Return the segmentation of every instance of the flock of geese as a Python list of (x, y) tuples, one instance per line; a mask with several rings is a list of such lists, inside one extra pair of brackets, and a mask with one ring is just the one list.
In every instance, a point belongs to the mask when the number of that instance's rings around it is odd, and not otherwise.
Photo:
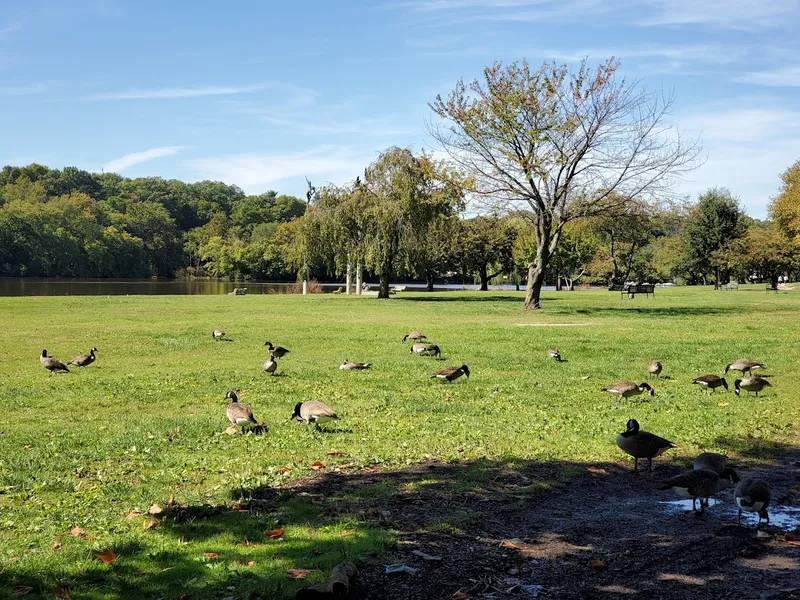
[[(661, 490), (674, 489), (680, 496), (692, 499), (693, 512), (697, 510), (696, 503), (700, 500), (700, 514), (709, 504), (709, 498), (729, 487), (734, 487), (734, 499), (738, 509), (738, 522), (741, 523), (742, 511), (759, 514), (758, 528), (763, 518), (769, 523), (768, 509), (771, 499), (771, 488), (765, 480), (749, 477), (741, 480), (734, 470), (727, 466), (725, 456), (705, 451), (694, 460), (693, 469), (664, 481)], [(648, 474), (652, 473), (652, 459), (675, 447), (673, 442), (641, 429), (639, 422), (631, 418), (626, 425), (626, 430), (617, 436), (616, 443), (622, 451), (634, 458), (634, 474), (638, 474), (638, 461), (645, 458), (648, 462)], [(765, 364), (746, 359), (739, 359), (725, 366), (724, 375), (732, 370), (741, 372), (743, 378), (734, 380), (735, 393), (739, 396), (741, 391), (758, 393), (771, 385), (765, 378), (752, 375), (753, 369), (765, 369)], [(297, 402), (290, 419), (313, 425), (319, 431), (320, 425), (339, 419), (335, 411), (320, 401)], [(224, 397), (228, 401), (226, 415), (233, 428), (241, 426), (255, 432), (266, 431), (266, 426), (256, 420), (250, 407), (239, 402), (235, 392), (229, 390)], [(70, 372), (67, 365), (85, 367), (95, 363), (97, 348), (93, 347), (88, 354), (80, 354), (65, 364), (43, 350), (40, 359), (41, 366), (51, 373)], [(648, 382), (620, 381), (600, 389), (622, 399), (646, 393), (653, 397), (655, 390)], [(426, 342), (426, 336), (417, 330), (402, 337), (402, 342), (413, 341), (409, 353), (441, 359), (440, 346)], [(264, 372), (272, 376), (277, 375), (278, 359), (285, 357), (290, 351), (267, 340), (264, 345), (268, 347), (269, 358), (263, 365)], [(469, 379), (470, 371), (467, 364), (440, 369), (430, 377), (443, 381), (452, 382), (464, 375)], [(720, 387), (729, 390), (726, 378), (713, 374), (706, 374), (695, 379), (691, 382), (713, 392)], [(371, 369), (372, 364), (345, 360), (338, 368), (343, 371)], [(654, 360), (648, 367), (649, 376), (661, 377), (663, 364)], [(558, 348), (552, 347), (546, 352), (549, 358), (562, 362), (562, 357)], [(213, 329), (212, 338), (218, 341), (225, 340), (226, 332), (221, 329)]]

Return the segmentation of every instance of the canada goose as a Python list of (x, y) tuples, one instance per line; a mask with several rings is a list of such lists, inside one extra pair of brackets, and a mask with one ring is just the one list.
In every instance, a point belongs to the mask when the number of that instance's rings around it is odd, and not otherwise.
[(726, 457), (720, 454), (711, 452), (705, 452), (696, 457), (693, 462), (693, 468), (696, 470), (709, 470), (721, 475), (726, 467)]
[(218, 341), (222, 339), (223, 339), (226, 334), (227, 333), (223, 330), (219, 329), (214, 329), (212, 333), (212, 338)]
[(465, 374), (469, 379), (470, 371), (466, 364), (459, 367), (453, 366), (437, 371), (431, 378), (437, 378), (451, 382)]
[(419, 341), (427, 339), (425, 335), (418, 331), (413, 331), (403, 336), (402, 343), (409, 339), (415, 341)]
[(226, 416), (233, 426), (240, 425), (250, 427), (258, 424), (253, 415), (250, 407), (244, 404), (238, 402), (238, 398), (234, 391), (230, 391), (226, 393), (225, 399), (230, 399), (231, 401), (226, 408)]
[(726, 379), (713, 374), (708, 374), (699, 377), (693, 380), (691, 383), (699, 385), (707, 389), (711, 389), (712, 393), (719, 387), (724, 387), (725, 391), (729, 389)]
[(553, 359), (557, 361), (561, 362), (562, 358), (559, 349), (556, 347), (553, 347), (549, 348), (547, 353), (549, 358)]
[(757, 528), (760, 526), (762, 518), (769, 524), (769, 515), (767, 510), (771, 500), (771, 492), (769, 484), (764, 480), (753, 478), (746, 478), (738, 483), (734, 491), (734, 498), (738, 509), (738, 524), (741, 525), (741, 519), (742, 511), (758, 513), (759, 518)]
[(89, 365), (96, 361), (95, 352), (98, 351), (96, 347), (92, 347), (89, 354), (82, 354), (74, 358), (66, 364), (82, 367)]
[(439, 346), (435, 344), (428, 344), (417, 342), (412, 345), (409, 352), (424, 356), (434, 356), (438, 358), (441, 354)]
[(264, 372), (269, 374), (275, 376), (277, 369), (278, 365), (274, 354), (270, 352), (270, 358), (264, 363), (263, 368)]
[(320, 430), (320, 424), (339, 419), (336, 413), (329, 407), (322, 402), (314, 401), (296, 403), (291, 419), (306, 423), (315, 423), (315, 430)]
[(346, 358), (343, 363), (339, 367), (340, 370), (363, 370), (370, 369), (373, 365), (370, 363), (352, 362), (347, 359)]
[(65, 372), (70, 373), (69, 369), (61, 362), (55, 358), (47, 356), (47, 351), (48, 350), (44, 349), (40, 357), (40, 364), (52, 374), (59, 372)]
[(648, 367), (648, 371), (649, 375), (654, 375), (660, 378), (660, 373), (662, 372), (663, 366), (661, 362), (655, 360), (650, 363)]
[(616, 443), (621, 450), (627, 454), (635, 458), (634, 473), (638, 473), (638, 459), (643, 458), (648, 459), (648, 473), (652, 473), (652, 459), (675, 446), (672, 442), (648, 432), (641, 431), (638, 421), (631, 419), (627, 423), (625, 432), (619, 434), (616, 439)]
[(267, 346), (271, 354), (276, 358), (281, 358), (290, 352), (289, 350), (283, 347), (279, 346), (274, 346), (270, 341), (266, 341), (264, 345)]
[(726, 468), (721, 474), (705, 469), (697, 469), (685, 472), (667, 480), (658, 489), (665, 490), (673, 488), (680, 496), (693, 499), (693, 510), (696, 510), (696, 500), (700, 498), (700, 513), (704, 512), (704, 508), (708, 503), (709, 497), (739, 482), (739, 478), (732, 469)]
[(744, 375), (748, 373), (753, 369), (763, 369), (767, 367), (764, 364), (746, 359), (742, 358), (735, 361), (727, 365), (724, 372), (726, 375), (729, 370), (735, 370), (740, 371)]
[(616, 394), (621, 398), (626, 398), (641, 394), (646, 390), (652, 397), (654, 394), (654, 390), (648, 383), (644, 382), (638, 385), (631, 381), (620, 381), (603, 388), (601, 390), (609, 393)]
[(757, 376), (750, 376), (743, 379), (738, 379), (734, 381), (735, 394), (739, 397), (741, 389), (744, 389), (748, 396), (750, 392), (754, 392), (756, 397), (758, 397), (758, 393), (766, 387), (772, 387), (772, 385), (764, 378)]

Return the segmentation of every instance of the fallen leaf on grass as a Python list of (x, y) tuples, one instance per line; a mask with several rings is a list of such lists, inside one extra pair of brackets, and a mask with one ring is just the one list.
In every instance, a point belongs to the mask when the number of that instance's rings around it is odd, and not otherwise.
[(721, 407), (725, 407), (729, 406), (730, 403), (726, 402), (721, 402), (717, 404), (719, 405), (717, 406)]
[(33, 589), (32, 587), (21, 585), (12, 587), (11, 594), (14, 596), (23, 596), (29, 594)]
[(248, 561), (247, 565), (248, 567), (252, 567), (256, 565), (256, 562), (252, 560), (250, 561)]
[(318, 470), (326, 468), (323, 462), (318, 460), (313, 463), (312, 462), (311, 469), (314, 470)]
[(596, 559), (591, 560), (591, 566), (594, 568), (604, 568), (606, 567), (606, 563), (604, 561)]
[(175, 505), (175, 500), (174, 495), (171, 495), (168, 500), (167, 503), (168, 506), (172, 506)]
[(75, 526), (70, 530), (70, 534), (73, 536), (78, 537), (84, 537), (86, 536), (86, 532), (79, 526)]
[(171, 433), (167, 435), (167, 440), (171, 441), (175, 438), (180, 431), (181, 430), (180, 426), (177, 426)]
[(282, 465), (279, 469), (279, 472), (283, 474), (289, 471), (289, 467), (283, 466)]
[(143, 530), (146, 531), (155, 529), (159, 526), (159, 522), (157, 520), (151, 519), (145, 519), (142, 524)]
[(150, 440), (150, 439), (154, 439), (155, 436), (151, 433), (148, 433), (145, 437), (145, 439)]
[(132, 511), (126, 516), (126, 520), (132, 520), (142, 516), (142, 513), (140, 513), (136, 511)]
[(148, 513), (151, 515), (157, 515), (163, 513), (163, 509), (160, 505), (156, 504), (152, 504), (148, 509)]
[(285, 530), (284, 528), (280, 528), (265, 532), (265, 536), (269, 539), (277, 539), (283, 537)]
[(218, 554), (214, 552), (205, 552), (204, 555), (204, 557), (210, 559), (214, 559), (218, 558)]
[(303, 569), (291, 569), (287, 571), (288, 578), (293, 579), (304, 579), (310, 574), (311, 570)]
[(606, 470), (602, 468), (592, 467), (588, 467), (587, 470), (589, 473), (596, 474), (604, 474), (602, 475), (608, 474)]
[(33, 446), (31, 445), (26, 445), (23, 447), (25, 450), (29, 450), (33, 448)]
[(340, 532), (340, 537), (350, 537), (354, 535), (354, 533), (350, 531), (345, 531), (347, 530)]
[(53, 594), (58, 598), (65, 600), (71, 600), (71, 592), (69, 588), (61, 587), (57, 587), (53, 590)]
[(96, 554), (97, 558), (101, 560), (103, 563), (108, 564), (114, 563), (116, 561), (116, 557), (113, 551), (110, 549), (102, 553)]
[(340, 456), (344, 455), (344, 452), (336, 450), (325, 453), (327, 454), (325, 455), (328, 456)]
[(21, 559), (17, 556), (16, 556), (9, 558), (10, 562), (17, 562)]
[(53, 543), (52, 548), (54, 550), (58, 550), (62, 548), (61, 544), (57, 541)]
[(231, 426), (227, 428), (226, 428), (224, 432), (228, 435), (235, 435), (238, 431), (236, 426)]

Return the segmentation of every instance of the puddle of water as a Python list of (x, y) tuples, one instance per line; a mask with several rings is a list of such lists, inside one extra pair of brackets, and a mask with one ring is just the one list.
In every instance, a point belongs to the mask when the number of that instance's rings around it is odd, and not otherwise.
[[(687, 511), (692, 511), (693, 503), (692, 499), (680, 499), (682, 500), (664, 501), (660, 502), (660, 504), (664, 505), (665, 509), (669, 512), (675, 513)], [(714, 498), (710, 498), (707, 510), (721, 503), (720, 501)], [(698, 510), (700, 502), (699, 499), (694, 503)]]
[[(800, 526), (800, 506), (791, 506), (777, 505), (768, 507), (770, 520), (769, 524), (785, 530), (792, 531)], [(687, 499), (658, 502), (668, 513), (692, 512), (692, 499)], [(716, 510), (718, 512), (722, 511), (736, 519), (738, 511), (737, 507), (710, 497), (708, 510), (720, 505)], [(758, 517), (755, 513), (742, 512), (742, 525), (749, 525), (757, 523)]]

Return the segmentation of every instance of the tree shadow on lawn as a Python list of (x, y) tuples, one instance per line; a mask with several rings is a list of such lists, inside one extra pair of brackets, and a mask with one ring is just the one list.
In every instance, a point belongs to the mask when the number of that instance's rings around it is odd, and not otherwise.
[(695, 306), (675, 307), (654, 306), (650, 307), (642, 306), (630, 307), (601, 307), (569, 308), (555, 309), (561, 314), (573, 314), (588, 315), (597, 314), (615, 316), (628, 316), (632, 315), (646, 317), (686, 317), (723, 315), (738, 311), (737, 307), (699, 307)]
[[(675, 506), (675, 494), (656, 490), (660, 480), (681, 472), (688, 461), (657, 460), (653, 477), (632, 475), (630, 463), (587, 463), (506, 459), (446, 463), (434, 461), (401, 469), (324, 470), (282, 485), (231, 489), (230, 501), (219, 505), (166, 506), (156, 532), (220, 555), (212, 560), (175, 550), (158, 552), (135, 547), (111, 547), (122, 559), (110, 567), (99, 564), (58, 580), (90, 597), (148, 598), (291, 597), (303, 583), (286, 579), (287, 568), (317, 569), (306, 583), (320, 581), (338, 561), (358, 559), (361, 571), (354, 599), (417, 599), (448, 598), (460, 590), (473, 598), (523, 598), (542, 585), (541, 598), (597, 598), (630, 595), (646, 598), (793, 597), (800, 592), (800, 562), (795, 549), (778, 538), (778, 527), (761, 527), (773, 535), (758, 538), (752, 520), (739, 529), (729, 490), (701, 517)], [(759, 474), (772, 482), (775, 498), (787, 498), (785, 491), (797, 484), (794, 463), (800, 455), (794, 446), (772, 444), (773, 461), (759, 465)], [(13, 567), (0, 571), (0, 586), (27, 585), (49, 593), (55, 577), (35, 572), (13, 571)], [(416, 575), (384, 573), (385, 564), (400, 563), (419, 570)], [(751, 447), (732, 438), (729, 455)], [(284, 536), (268, 540), (265, 532), (285, 527)], [(235, 541), (217, 551), (222, 538)]]
[[(446, 292), (439, 295), (423, 296), (413, 296), (395, 297), (394, 300), (404, 302), (508, 302), (516, 303), (521, 305), (525, 297), (521, 295), (511, 296), (507, 293), (503, 295), (489, 292), (473, 292), (478, 295), (461, 296), (463, 295), (453, 295), (447, 296), (451, 292)], [(550, 302), (557, 300), (548, 298), (545, 302)]]

